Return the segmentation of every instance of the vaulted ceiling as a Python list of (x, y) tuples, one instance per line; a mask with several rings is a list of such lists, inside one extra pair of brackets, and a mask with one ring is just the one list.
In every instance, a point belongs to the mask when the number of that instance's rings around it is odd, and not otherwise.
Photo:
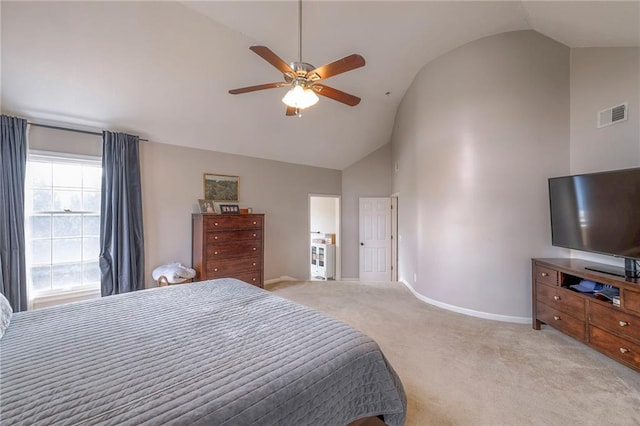
[(1, 106), (3, 112), (26, 117), (36, 122), (61, 124), (78, 128), (123, 130), (135, 133), (152, 141), (329, 168), (342, 169), (390, 141), (397, 106), (420, 68), (443, 53), (482, 37), (507, 31), (533, 29), (570, 47), (640, 46), (640, 1), (613, 2), (515, 1), (410, 1), (303, 1), (303, 61), (318, 66), (357, 52), (366, 58), (366, 66), (327, 80), (326, 84), (363, 98), (361, 104), (352, 108), (326, 98), (303, 113), (303, 118), (287, 117), (281, 99), (287, 89), (281, 88), (233, 96), (227, 93), (228, 89), (281, 80), (282, 74), (247, 48), (252, 45), (266, 45), (286, 61), (296, 60), (298, 53), (298, 14), (296, 1), (170, 2), (1, 2)]

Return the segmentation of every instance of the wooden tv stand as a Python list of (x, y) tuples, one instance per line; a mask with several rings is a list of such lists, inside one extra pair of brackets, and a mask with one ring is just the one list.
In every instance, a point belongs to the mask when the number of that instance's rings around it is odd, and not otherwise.
[[(635, 370), (640, 372), (640, 278), (626, 278), (585, 269), (602, 264), (578, 259), (558, 258), (556, 259), (532, 259), (533, 329), (540, 330), (542, 324), (547, 324), (599, 351), (613, 359)], [(620, 289), (620, 308), (609, 302), (597, 299), (588, 294), (578, 292), (570, 289), (571, 285), (579, 283), (583, 279), (611, 285)]]

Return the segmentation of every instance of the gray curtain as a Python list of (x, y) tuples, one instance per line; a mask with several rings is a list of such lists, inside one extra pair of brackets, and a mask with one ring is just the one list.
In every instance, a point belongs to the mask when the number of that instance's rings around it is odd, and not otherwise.
[(1, 115), (0, 156), (0, 290), (10, 303), (14, 311), (22, 311), (27, 310), (27, 303), (24, 223), (25, 219), (24, 198), (27, 149), (27, 121), (23, 119)]
[(101, 206), (100, 247), (101, 292), (104, 296), (144, 289), (144, 251), (141, 185), (139, 155), (139, 137), (126, 134), (103, 131), (103, 142), (102, 167), (103, 168)]

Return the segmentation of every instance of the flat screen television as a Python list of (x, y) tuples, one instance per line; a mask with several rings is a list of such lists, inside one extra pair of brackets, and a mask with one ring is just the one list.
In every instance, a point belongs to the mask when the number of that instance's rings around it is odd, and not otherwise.
[(625, 268), (593, 269), (603, 272), (634, 278), (640, 276), (637, 264), (640, 259), (640, 168), (549, 178), (549, 192), (551, 219), (552, 245), (557, 246), (625, 258)]

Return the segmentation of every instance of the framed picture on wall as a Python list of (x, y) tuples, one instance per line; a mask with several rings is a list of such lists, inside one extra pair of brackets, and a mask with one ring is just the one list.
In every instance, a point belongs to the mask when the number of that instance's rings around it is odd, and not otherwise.
[(204, 199), (209, 200), (214, 200), (217, 202), (239, 202), (239, 177), (235, 176), (212, 174), (204, 173)]

